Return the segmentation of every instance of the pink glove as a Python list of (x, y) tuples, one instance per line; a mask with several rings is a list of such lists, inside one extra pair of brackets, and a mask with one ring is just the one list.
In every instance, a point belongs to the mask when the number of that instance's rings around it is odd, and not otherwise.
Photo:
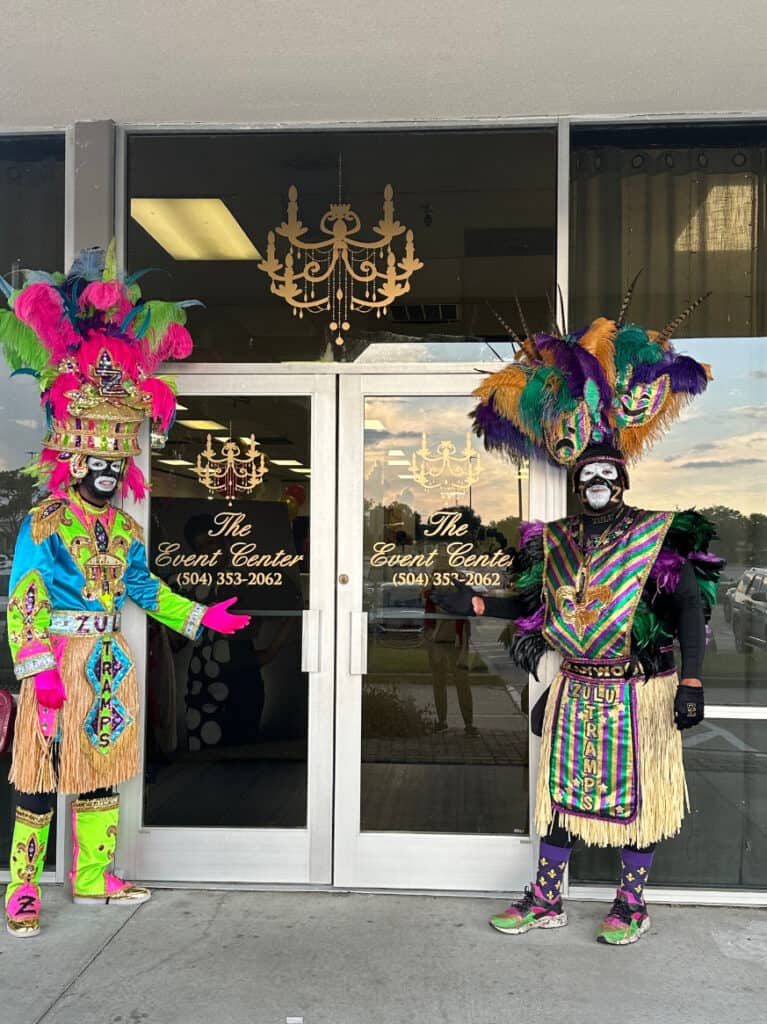
[(42, 671), (34, 676), (34, 683), (38, 704), (46, 708), (57, 709), (62, 707), (66, 698), (66, 693), (58, 669), (53, 668)]
[(226, 634), (230, 634), (249, 625), (251, 619), (250, 615), (236, 614), (231, 614), (226, 610), (238, 600), (235, 596), (231, 598), (208, 607), (202, 618), (203, 625), (215, 631)]

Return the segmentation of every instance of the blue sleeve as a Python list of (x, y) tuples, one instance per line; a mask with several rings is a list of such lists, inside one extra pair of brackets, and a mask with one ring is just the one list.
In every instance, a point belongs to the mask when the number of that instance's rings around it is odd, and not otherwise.
[(190, 639), (198, 639), (202, 632), (202, 620), (207, 607), (178, 594), (149, 570), (144, 544), (134, 539), (128, 552), (127, 567), (123, 578), (128, 596), (153, 618)]

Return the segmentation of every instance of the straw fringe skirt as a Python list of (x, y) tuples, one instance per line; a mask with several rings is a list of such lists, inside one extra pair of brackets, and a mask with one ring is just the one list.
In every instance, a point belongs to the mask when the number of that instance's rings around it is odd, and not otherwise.
[(86, 729), (86, 723), (98, 697), (86, 673), (87, 665), (99, 638), (91, 635), (65, 637), (57, 654), (59, 669), (66, 691), (66, 701), (57, 714), (58, 742), (43, 736), (38, 719), (38, 707), (33, 678), (24, 679), (21, 687), (15, 729), (12, 766), (9, 779), (19, 791), (30, 793), (59, 791), (63, 793), (77, 794), (115, 785), (135, 775), (138, 770), (138, 686), (129, 647), (121, 633), (113, 633), (108, 638), (117, 642), (128, 661), (127, 671), (115, 691), (123, 710), (125, 725), (121, 733), (105, 753), (93, 743)]
[[(541, 742), (536, 801), (536, 830), (545, 837), (556, 817), (560, 825), (590, 845), (606, 847), (621, 847), (632, 844), (641, 848), (678, 833), (689, 802), (683, 764), (681, 734), (674, 725), (674, 702), (678, 681), (676, 673), (658, 676), (636, 684), (640, 801), (639, 812), (634, 821), (624, 824), (563, 813), (552, 808), (550, 789), (550, 761), (552, 745), (552, 728), (560, 694), (567, 681), (560, 672), (552, 684), (547, 702)], [(561, 700), (566, 701), (568, 696), (563, 692)]]

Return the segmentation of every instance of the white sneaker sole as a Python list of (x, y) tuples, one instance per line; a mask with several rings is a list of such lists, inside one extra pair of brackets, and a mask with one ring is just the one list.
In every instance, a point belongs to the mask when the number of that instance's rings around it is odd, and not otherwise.
[(13, 929), (10, 924), (6, 923), (6, 930), (12, 937), (20, 939), (34, 937), (40, 934), (40, 930), (39, 926), (35, 928)]
[(488, 923), (498, 932), (505, 935), (522, 935), (534, 929), (553, 929), (566, 926), (568, 922), (567, 913), (563, 911), (561, 914), (538, 919), (523, 926), (513, 929), (508, 929), (496, 925), (492, 920)]
[(120, 905), (133, 906), (147, 902), (151, 899), (151, 892), (144, 892), (140, 894), (125, 896), (97, 898), (73, 896), (73, 903), (82, 906), (94, 906), (99, 907), (105, 905), (115, 906)]
[(599, 943), (611, 946), (619, 946), (633, 944), (638, 941), (641, 937), (650, 927), (650, 919), (648, 916), (642, 923), (637, 930), (631, 937), (611, 942), (600, 936), (596, 939)]

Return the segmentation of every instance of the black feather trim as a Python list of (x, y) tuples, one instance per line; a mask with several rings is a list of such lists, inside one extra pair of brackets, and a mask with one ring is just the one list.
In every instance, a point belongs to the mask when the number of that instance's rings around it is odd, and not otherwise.
[(552, 649), (546, 642), (540, 630), (518, 634), (513, 637), (510, 644), (510, 652), (512, 659), (519, 668), (532, 675), (538, 681), (537, 669), (540, 659), (547, 651)]

